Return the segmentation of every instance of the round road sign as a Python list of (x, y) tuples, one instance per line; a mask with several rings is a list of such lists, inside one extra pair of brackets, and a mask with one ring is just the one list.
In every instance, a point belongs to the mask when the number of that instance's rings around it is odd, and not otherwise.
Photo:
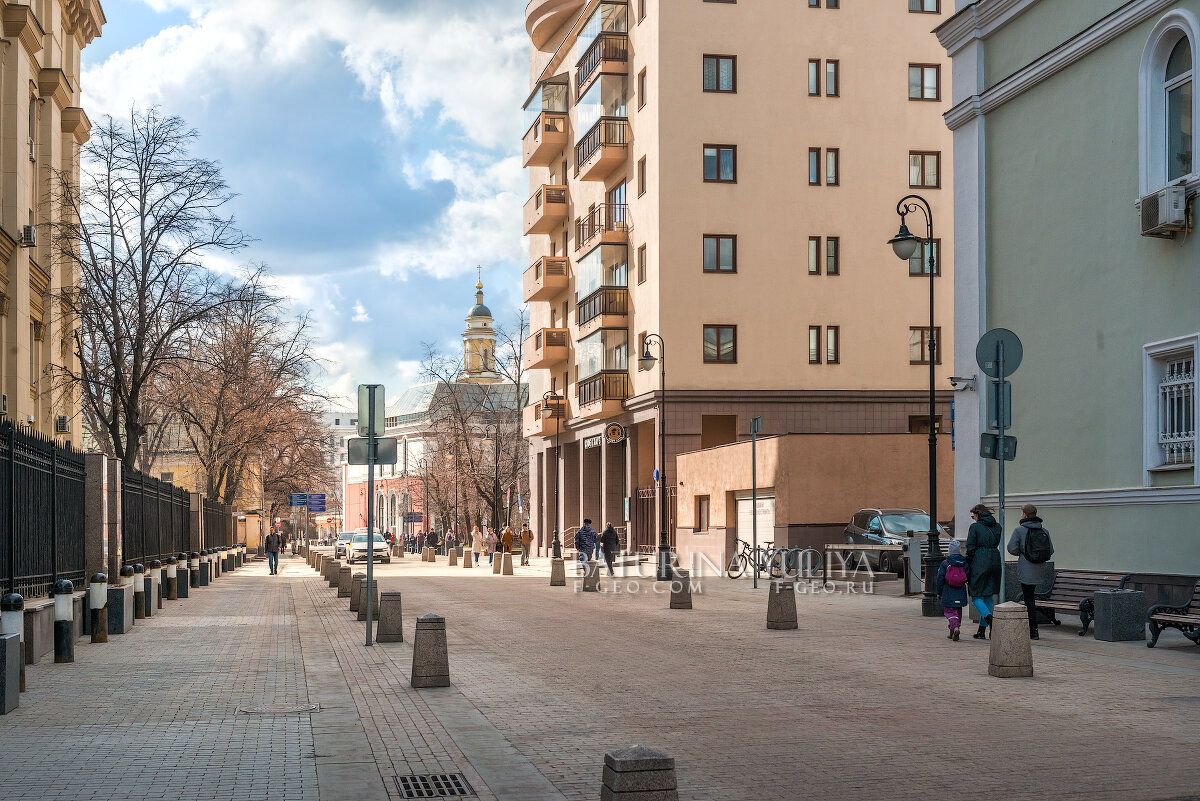
[(986, 375), (992, 378), (1001, 378), (999, 359), (1002, 346), (1004, 376), (1012, 375), (1021, 364), (1023, 353), (1022, 343), (1015, 333), (1005, 328), (996, 328), (985, 333), (979, 341), (976, 350), (977, 364)]

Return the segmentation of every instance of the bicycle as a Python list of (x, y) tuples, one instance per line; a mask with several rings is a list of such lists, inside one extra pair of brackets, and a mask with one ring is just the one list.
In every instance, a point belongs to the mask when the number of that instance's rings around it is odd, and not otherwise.
[(771, 563), (776, 559), (777, 549), (773, 549), (773, 541), (767, 541), (757, 548), (752, 550), (748, 542), (738, 539), (740, 550), (731, 560), (726, 570), (727, 577), (736, 579), (740, 577), (748, 565), (754, 564), (759, 573), (773, 569)]
[(760, 574), (765, 572), (770, 578), (790, 578), (797, 579), (805, 575), (812, 576), (821, 569), (823, 556), (814, 548), (773, 548), (773, 542), (767, 542), (757, 550), (758, 560), (753, 560), (750, 545), (739, 539), (741, 549), (731, 560), (726, 572), (728, 577), (735, 579), (740, 577), (748, 565), (754, 561)]

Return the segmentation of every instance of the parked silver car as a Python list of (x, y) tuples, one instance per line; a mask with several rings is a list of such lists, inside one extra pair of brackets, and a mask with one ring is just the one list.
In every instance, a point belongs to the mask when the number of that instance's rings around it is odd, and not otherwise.
[[(347, 547), (347, 562), (352, 563), (360, 559), (366, 559), (368, 552), (368, 535), (365, 531), (361, 533), (355, 532)], [(390, 546), (380, 533), (376, 532), (373, 537), (374, 562), (391, 563)]]
[[(844, 532), (844, 540), (847, 544), (864, 545), (878, 544), (907, 546), (909, 534), (925, 538), (929, 529), (929, 514), (917, 508), (897, 509), (870, 508), (861, 510), (854, 514)], [(864, 554), (872, 568), (884, 573), (900, 572), (902, 568), (901, 553), (892, 551), (875, 551), (865, 550)], [(938, 526), (941, 539), (948, 540), (950, 535), (944, 526)], [(927, 545), (922, 543), (923, 556), (927, 549)], [(943, 541), (942, 548), (944, 554), (945, 546)]]
[(334, 544), (335, 550), (334, 558), (342, 558), (345, 554), (349, 543), (355, 532), (342, 531), (338, 536)]

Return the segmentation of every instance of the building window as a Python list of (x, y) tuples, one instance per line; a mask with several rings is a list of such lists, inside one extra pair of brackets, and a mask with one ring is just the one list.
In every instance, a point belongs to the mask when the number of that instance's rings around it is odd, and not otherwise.
[(821, 59), (810, 59), (808, 62), (808, 96), (819, 96), (821, 91), (820, 87), (821, 79)]
[(160, 481), (167, 483), (173, 483), (174, 479), (174, 472), (160, 472)]
[(833, 97), (839, 96), (839, 60), (827, 60), (825, 69), (826, 75), (826, 96)]
[(335, 426), (339, 426), (341, 425), (340, 418), (335, 418), (334, 423)]
[(1195, 366), (1197, 338), (1191, 336), (1151, 344), (1144, 347), (1145, 401), (1145, 468), (1150, 471), (1195, 468), (1197, 376)]
[(909, 0), (909, 11), (913, 13), (940, 13), (940, 0)]
[(644, 108), (647, 101), (647, 70), (644, 68), (639, 72), (637, 80), (638, 109)]
[(703, 58), (703, 91), (707, 92), (728, 93), (736, 93), (736, 56), (706, 55)]
[(934, 337), (930, 339), (928, 327), (910, 327), (909, 343), (910, 363), (914, 365), (923, 364), (930, 364), (931, 353), (935, 364), (941, 364), (940, 352), (941, 326), (934, 327)]
[(641, 284), (646, 281), (647, 269), (647, 246), (643, 245), (638, 248), (637, 255), (637, 283)]
[(703, 149), (704, 157), (704, 182), (736, 183), (736, 147), (731, 145), (705, 145)]
[(1191, 46), (1187, 37), (1181, 37), (1167, 61), (1164, 84), (1167, 115), (1167, 181), (1171, 182), (1192, 173), (1194, 128), (1193, 119), (1193, 75)]
[(934, 275), (941, 275), (940, 239), (936, 239), (931, 242), (924, 242), (922, 247), (917, 250), (909, 260), (909, 276), (928, 276), (930, 255), (934, 260)]
[(821, 274), (821, 262), (820, 258), (821, 250), (821, 237), (809, 237), (808, 244), (808, 273), (811, 275), (817, 275)]
[(812, 186), (819, 186), (821, 182), (820, 168), (821, 148), (809, 148), (808, 157), (808, 166), (809, 170), (808, 183)]
[(840, 330), (839, 326), (828, 326), (826, 329), (826, 364), (840, 364)]
[(736, 326), (722, 325), (704, 325), (703, 329), (704, 337), (704, 363), (736, 363)]
[(703, 235), (703, 271), (707, 273), (736, 273), (736, 236), (730, 235)]
[(826, 186), (836, 186), (840, 184), (839, 173), (839, 149), (833, 148), (826, 149)]
[(821, 326), (809, 326), (808, 332), (809, 348), (808, 360), (810, 364), (821, 364)]
[(639, 197), (645, 194), (647, 189), (646, 157), (644, 155), (638, 162), (637, 180), (638, 184), (638, 195)]
[(908, 96), (910, 100), (940, 101), (940, 67), (936, 65), (910, 64), (908, 68)]
[(840, 275), (840, 237), (826, 237), (826, 267), (825, 271), (827, 275)]
[(1167, 185), (1196, 174), (1194, 155), (1200, 136), (1195, 124), (1195, 77), (1198, 71), (1196, 46), (1200, 39), (1200, 24), (1192, 13), (1177, 8), (1164, 15), (1152, 29), (1143, 53), (1139, 70), (1140, 194), (1144, 196), (1155, 192)]
[(696, 496), (695, 501), (696, 505), (695, 526), (695, 531), (701, 532), (705, 532), (709, 530), (710, 510), (710, 496), (705, 495), (703, 496)]
[(910, 188), (940, 188), (940, 152), (930, 152), (910, 151), (909, 157), (910, 183)]

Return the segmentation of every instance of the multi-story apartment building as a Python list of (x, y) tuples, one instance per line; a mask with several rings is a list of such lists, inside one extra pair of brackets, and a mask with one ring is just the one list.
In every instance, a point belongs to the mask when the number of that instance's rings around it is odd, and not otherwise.
[(56, 301), (64, 287), (76, 286), (79, 278), (73, 265), (57, 258), (52, 236), (58, 216), (70, 211), (53, 200), (53, 187), (63, 173), (78, 180), (80, 146), (88, 140), (91, 124), (80, 105), (81, 52), (100, 32), (106, 18), (97, 0), (32, 0), (22, 3), (0, 1), (3, 36), (0, 45), (0, 251), (0, 412), (44, 434), (79, 445), (83, 439), (78, 392), (65, 390), (55, 368), (64, 366), (77, 375), (74, 335), (78, 324)]
[[(536, 531), (549, 541), (557, 486), (558, 529), (568, 532), (585, 517), (631, 525), (631, 546), (654, 544), (658, 529), (653, 470), (663, 464), (670, 499), (676, 454), (747, 439), (751, 417), (763, 417), (763, 433), (927, 433), (928, 361), (939, 361), (939, 425), (947, 431), (950, 417), (950, 365), (951, 263), (950, 135), (941, 116), (949, 98), (947, 57), (930, 31), (945, 19), (939, 0), (742, 0), (531, 0), (525, 12), (531, 43), (531, 85), (522, 153), (531, 186), (523, 217), (532, 260), (523, 280), (534, 332), (525, 345), (525, 363), (533, 375), (524, 431), (529, 439)], [(938, 354), (928, 346), (929, 280), (920, 251), (906, 268), (885, 244), (898, 228), (897, 201), (911, 192), (927, 197), (936, 217)], [(664, 422), (661, 368), (665, 355), (666, 455), (657, 434)], [(625, 426), (625, 440), (609, 443), (602, 434), (614, 422)], [(639, 370), (638, 357), (646, 348), (661, 361)], [(918, 213), (907, 220), (919, 235), (926, 231)]]

